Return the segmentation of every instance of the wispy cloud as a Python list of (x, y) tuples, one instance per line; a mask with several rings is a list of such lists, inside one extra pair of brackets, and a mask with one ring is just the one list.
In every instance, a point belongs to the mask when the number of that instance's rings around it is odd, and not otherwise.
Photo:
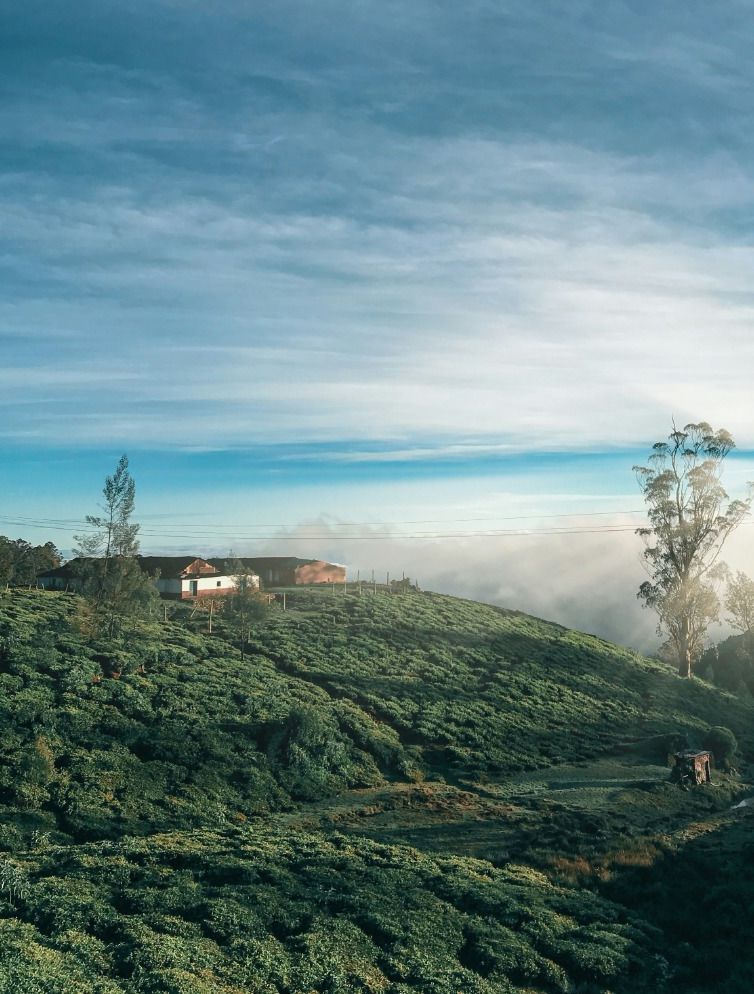
[[(345, 20), (329, 2), (305, 14), (295, 2), (253, 11), (231, 1), (212, 11), (168, 3), (81, 8), (75, 24), (43, 16), (13, 20), (2, 104), (0, 319), (6, 387), (35, 402), (20, 415), (8, 404), (3, 435), (131, 446), (153, 443), (157, 421), (162, 444), (219, 447), (296, 439), (345, 441), (341, 458), (360, 459), (357, 442), (388, 439), (402, 459), (421, 458), (435, 446), (561, 447), (623, 444), (653, 437), (669, 417), (712, 417), (753, 443), (744, 405), (754, 348), (750, 330), (754, 307), (749, 215), (754, 211), (752, 110), (741, 96), (754, 73), (743, 54), (754, 33), (744, 6), (700, 12), (693, 22), (665, 10), (647, 18), (626, 7), (576, 12), (478, 1), (462, 12), (436, 4), (362, 4)], [(64, 427), (55, 413), (54, 400), (73, 401)], [(22, 372), (38, 365), (37, 344), (46, 341), (39, 377)]]

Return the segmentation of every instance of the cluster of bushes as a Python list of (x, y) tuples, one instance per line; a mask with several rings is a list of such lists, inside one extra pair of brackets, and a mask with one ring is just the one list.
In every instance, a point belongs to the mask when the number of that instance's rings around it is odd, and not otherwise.
[[(242, 819), (396, 777), (403, 779), (435, 775), (490, 776), (588, 758), (610, 749), (629, 732), (667, 728), (683, 706), (686, 726), (703, 735), (720, 703), (707, 688), (678, 682), (661, 667), (608, 644), (517, 614), (437, 596), (329, 597), (314, 593), (291, 596), (293, 610), (278, 613), (249, 640), (245, 660), (221, 633), (210, 638), (179, 623), (140, 626), (125, 643), (88, 641), (75, 629), (76, 596), (18, 590), (0, 598), (0, 803), (77, 838), (218, 824), (218, 820)], [(727, 714), (745, 740), (750, 709), (728, 701)]]
[[(424, 857), (415, 851), (344, 838), (300, 835), (292, 838), (246, 829), (217, 833), (181, 833), (66, 849), (41, 847), (0, 864), (0, 990), (20, 989), (25, 993), (128, 994), (275, 994), (279, 991), (380, 992), (387, 994), (498, 994), (520, 990), (657, 992), (660, 972), (653, 954), (657, 934), (606, 900), (554, 886), (540, 873), (521, 867), (498, 869), (475, 859)], [(22, 881), (3, 891), (3, 864)]]
[(0, 599), (0, 803), (17, 812), (28, 824), (82, 838), (118, 835), (125, 831), (145, 833), (162, 828), (222, 824), (290, 806), (293, 802), (330, 796), (349, 787), (369, 786), (404, 768), (406, 762), (398, 735), (346, 700), (333, 700), (324, 690), (282, 672), (262, 651), (241, 663), (238, 652), (224, 641), (194, 634), (177, 625), (146, 627), (134, 633), (127, 646), (85, 641), (70, 622), (78, 598), (41, 592), (16, 592)]
[[(222, 618), (209, 638), (201, 615), (133, 626), (126, 640), (97, 641), (80, 633), (76, 596), (18, 590), (0, 594), (0, 991), (46, 994), (210, 994), (371, 991), (386, 994), (505, 994), (517, 990), (591, 994), (661, 991), (674, 983), (661, 933), (622, 907), (583, 888), (555, 886), (540, 872), (332, 835), (283, 836), (273, 828), (274, 813), (388, 780), (451, 777), (503, 779), (512, 772), (602, 756), (629, 738), (661, 737), (677, 726), (706, 741), (722, 766), (733, 761), (737, 738), (750, 750), (752, 707), (607, 643), (514, 613), (433, 594), (346, 596), (312, 591), (289, 594), (287, 612), (276, 611), (245, 641), (243, 658)], [(665, 800), (649, 792), (638, 806), (636, 788), (610, 816), (533, 803), (527, 824), (542, 845), (606, 835), (642, 807), (645, 826)], [(688, 801), (676, 790), (674, 810)]]

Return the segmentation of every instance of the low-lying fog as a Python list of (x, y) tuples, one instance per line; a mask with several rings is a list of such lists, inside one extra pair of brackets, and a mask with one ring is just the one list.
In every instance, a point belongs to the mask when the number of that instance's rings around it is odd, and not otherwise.
[[(650, 653), (658, 649), (655, 615), (642, 607), (635, 594), (639, 585), (646, 577), (641, 563), (642, 541), (632, 532), (559, 535), (522, 535), (488, 538), (474, 537), (459, 539), (347, 539), (348, 527), (319, 521), (304, 524), (284, 535), (297, 537), (297, 542), (271, 543), (265, 548), (255, 547), (252, 554), (290, 554), (326, 558), (349, 565), (349, 578), (370, 579), (372, 569), (380, 582), (407, 574), (424, 588), (516, 609)], [(754, 559), (754, 529), (744, 526), (731, 538), (725, 558), (732, 568), (751, 571), (750, 564)], [(710, 630), (710, 641), (718, 641), (731, 632), (725, 623)], [(240, 555), (253, 550), (237, 549)]]

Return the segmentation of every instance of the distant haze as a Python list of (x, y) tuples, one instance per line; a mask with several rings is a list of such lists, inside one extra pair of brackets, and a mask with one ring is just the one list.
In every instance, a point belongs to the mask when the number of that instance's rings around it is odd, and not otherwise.
[[(438, 541), (338, 542), (329, 546), (332, 555), (348, 562), (352, 579), (360, 568), (362, 579), (370, 579), (372, 567), (378, 580), (384, 583), (388, 570), (393, 578), (400, 578), (403, 570), (424, 588), (516, 609), (650, 652), (656, 645), (654, 618), (636, 602), (636, 589), (644, 576), (639, 560), (641, 542), (632, 535), (620, 535), (524, 536), (501, 539), (476, 538)], [(310, 528), (301, 528), (302, 543), (295, 546), (299, 553), (323, 554), (329, 547), (320, 540), (308, 541), (304, 537)]]
[[(646, 577), (641, 563), (642, 541), (632, 533), (556, 536), (521, 536), (502, 539), (479, 538), (435, 541), (331, 541), (320, 538), (329, 529), (335, 537), (344, 531), (317, 521), (288, 533), (300, 535), (300, 542), (256, 547), (257, 554), (272, 553), (321, 556), (349, 564), (349, 579), (354, 580), (359, 570), (362, 580), (370, 580), (372, 568), (378, 581), (384, 584), (387, 574), (400, 580), (402, 573), (417, 579), (421, 587), (518, 610), (577, 629), (591, 633), (650, 654), (659, 648), (655, 615), (642, 607), (635, 596), (639, 585)], [(754, 559), (754, 528), (745, 528), (730, 541), (727, 559), (734, 568), (746, 568)], [(711, 628), (710, 639), (715, 642), (730, 633), (726, 624)], [(320, 537), (312, 540), (306, 536), (313, 533)]]

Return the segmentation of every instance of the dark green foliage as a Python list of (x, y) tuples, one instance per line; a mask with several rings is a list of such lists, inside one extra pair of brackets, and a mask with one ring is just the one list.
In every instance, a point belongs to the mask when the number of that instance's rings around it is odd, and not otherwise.
[(246, 818), (290, 804), (291, 798), (312, 800), (393, 777), (497, 775), (601, 755), (632, 736), (666, 735), (680, 727), (701, 737), (724, 707), (729, 725), (744, 743), (749, 742), (750, 709), (702, 685), (680, 683), (667, 669), (600, 641), (522, 615), (428, 594), (365, 599), (302, 593), (290, 598), (295, 609), (275, 612), (251, 640), (246, 661), (221, 635), (209, 638), (177, 624), (142, 626), (126, 646), (87, 640), (71, 626), (80, 598), (47, 592), (19, 592), (0, 599), (0, 632), (10, 633), (0, 654), (0, 721), (4, 730), (0, 755), (0, 801), (53, 818), (67, 834), (104, 835), (190, 825), (217, 825), (217, 818)]
[(740, 635), (731, 637), (720, 644), (705, 652), (700, 661), (698, 669), (699, 675), (721, 687), (747, 699), (754, 697), (754, 635), (750, 632)]
[[(249, 636), (243, 660), (233, 630), (220, 614), (212, 638), (200, 631), (208, 621), (179, 606), (172, 623), (134, 623), (129, 640), (88, 639), (74, 623), (81, 598), (57, 593), (16, 591), (0, 595), (0, 994), (293, 994), (371, 992), (386, 994), (508, 994), (515, 990), (545, 994), (681, 994), (673, 978), (686, 976), (656, 927), (666, 920), (616, 876), (614, 847), (635, 845), (637, 833), (672, 832), (731, 807), (737, 788), (726, 777), (713, 789), (685, 793), (670, 785), (661, 766), (652, 781), (623, 783), (600, 806), (566, 781), (550, 795), (528, 788), (522, 771), (577, 769), (587, 760), (608, 766), (621, 751), (637, 762), (660, 762), (678, 734), (698, 739), (723, 719), (751, 756), (753, 707), (699, 681), (679, 681), (666, 667), (601, 641), (523, 615), (445, 597), (412, 593), (363, 597), (318, 591), (289, 593), (287, 613), (275, 609)], [(344, 826), (344, 835), (331, 832), (349, 798), (382, 793), (402, 800), (404, 820), (390, 831)], [(457, 826), (422, 827), (444, 796), (478, 812)], [(581, 886), (573, 883), (569, 853), (587, 866)], [(495, 863), (465, 855), (475, 846)]]
[(735, 736), (731, 730), (723, 726), (713, 726), (707, 732), (703, 741), (704, 748), (712, 753), (717, 767), (722, 770), (728, 770), (732, 767), (738, 744)]
[(655, 933), (621, 913), (615, 905), (594, 896), (576, 900), (574, 893), (551, 884), (544, 875), (523, 867), (495, 868), (478, 860), (422, 856), (415, 851), (336, 836), (283, 836), (268, 832), (234, 830), (221, 833), (181, 833), (25, 855), (25, 889), (5, 927), (5, 953), (0, 958), (0, 992), (36, 961), (45, 963), (48, 990), (73, 990), (75, 983), (100, 985), (80, 989), (139, 994), (156, 991), (217, 992), (363, 991), (489, 994), (528, 988), (567, 992), (592, 983), (619, 991), (654, 992), (658, 969), (649, 954)]
[[(282, 782), (294, 797), (310, 800), (336, 793), (352, 772), (350, 760), (350, 743), (340, 732), (335, 717), (323, 712), (322, 708), (305, 706), (294, 708), (270, 737), (267, 752), (274, 769), (279, 771)], [(380, 780), (379, 772), (375, 769), (375, 779)]]
[(22, 539), (12, 540), (0, 535), (0, 585), (35, 586), (38, 573), (57, 567), (60, 563), (60, 554), (51, 541), (37, 547)]
[(81, 600), (70, 595), (36, 592), (7, 596), (0, 601), (0, 631), (12, 628), (14, 635), (0, 659), (0, 725), (4, 730), (0, 751), (0, 800), (21, 809), (43, 813), (62, 831), (75, 837), (114, 836), (125, 830), (144, 832), (166, 827), (220, 824), (288, 806), (293, 798), (317, 799), (353, 787), (382, 781), (383, 774), (401, 768), (405, 757), (397, 735), (348, 702), (333, 700), (321, 689), (282, 672), (258, 650), (242, 663), (238, 651), (220, 639), (211, 640), (174, 625), (141, 629), (126, 647), (98, 639), (90, 643), (71, 626)]
[(113, 555), (108, 558), (80, 559), (77, 563), (77, 577), (84, 600), (79, 609), (78, 624), (83, 633), (90, 636), (98, 636), (112, 640), (129, 636), (133, 630), (134, 623), (155, 614), (159, 598), (153, 580), (142, 571), (136, 558)]
[(752, 960), (749, 937), (754, 933), (754, 847), (752, 840), (754, 811), (749, 808), (695, 836), (663, 839), (663, 856), (649, 868), (639, 868), (616, 879), (607, 890), (612, 898), (629, 904), (649, 923), (661, 929), (664, 936), (665, 954), (672, 964), (668, 994), (751, 994)]

